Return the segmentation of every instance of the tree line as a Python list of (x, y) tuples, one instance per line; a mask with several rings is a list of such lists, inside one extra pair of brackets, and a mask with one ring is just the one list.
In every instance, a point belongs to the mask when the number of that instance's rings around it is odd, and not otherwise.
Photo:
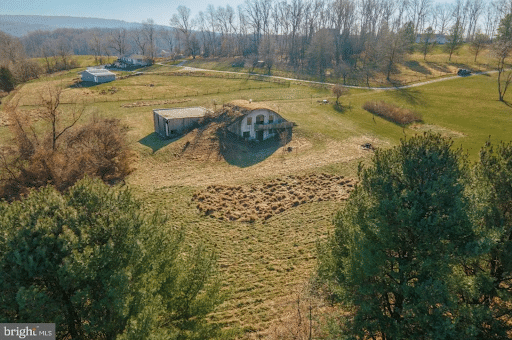
[(322, 76), (327, 68), (332, 68), (337, 76), (343, 77), (344, 81), (355, 70), (359, 70), (359, 77), (369, 77), (378, 70), (385, 73), (388, 78), (404, 53), (410, 52), (417, 36), (421, 35), (426, 55), (431, 48), (436, 34), (445, 35), (447, 39), (447, 49), (450, 55), (464, 42), (481, 41), (491, 41), (496, 34), (498, 24), (503, 17), (512, 11), (512, 5), (508, 2), (499, 0), (486, 3), (480, 0), (459, 0), (452, 4), (435, 4), (430, 0), (404, 0), (400, 1), (378, 0), (297, 0), (285, 1), (263, 0), (248, 0), (235, 10), (229, 6), (216, 8), (210, 4), (193, 19), (189, 8), (180, 6), (169, 22), (176, 28), (175, 47), (182, 53), (195, 56), (200, 53), (204, 56), (239, 56), (248, 57), (254, 61), (264, 61), (270, 71), (273, 63), (280, 62), (298, 71), (307, 71)]
[[(236, 8), (209, 5), (193, 18), (189, 8), (180, 5), (170, 17), (170, 27), (157, 26), (152, 19), (146, 19), (138, 29), (60, 29), (53, 31), (35, 31), (19, 39), (2, 34), (0, 41), (0, 64), (7, 65), (18, 82), (37, 76), (37, 72), (51, 72), (76, 66), (70, 55), (93, 54), (99, 64), (105, 62), (104, 56), (121, 56), (135, 52), (151, 60), (161, 56), (174, 57), (191, 56), (240, 58), (234, 65), (254, 67), (258, 65), (264, 66), (269, 74), (276, 65), (297, 73), (312, 74), (323, 79), (329, 69), (329, 75), (344, 82), (368, 82), (378, 74), (384, 74), (389, 81), (400, 62), (415, 49), (420, 50), (425, 60), (437, 42), (436, 35), (445, 36), (446, 42), (443, 46), (450, 58), (466, 42), (470, 44), (476, 60), (480, 51), (497, 37), (499, 24), (507, 14), (512, 13), (512, 4), (505, 0), (458, 0), (451, 4), (438, 4), (430, 0), (306, 0), (249, 0)], [(28, 56), (44, 58), (43, 66), (27, 61)]]

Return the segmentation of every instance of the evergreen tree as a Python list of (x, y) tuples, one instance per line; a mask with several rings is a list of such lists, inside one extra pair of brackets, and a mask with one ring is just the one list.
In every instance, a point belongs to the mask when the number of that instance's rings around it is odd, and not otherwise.
[(395, 339), (480, 339), (500, 338), (500, 334), (487, 328), (493, 316), (488, 307), (474, 303), (480, 296), (478, 287), (479, 277), (463, 266), (482, 255), (483, 249), (478, 243), (468, 213), (470, 206), (466, 198), (464, 185), (465, 171), (461, 164), (461, 154), (451, 149), (452, 144), (438, 135), (427, 134), (402, 141), (399, 146), (389, 150), (376, 150), (371, 167), (360, 169), (360, 182), (350, 198), (344, 210), (338, 214), (335, 220), (335, 237), (331, 240), (327, 254), (322, 255), (319, 272), (324, 278), (328, 277), (335, 292), (346, 305), (353, 307), (353, 316), (342, 325), (343, 333), (349, 338), (365, 339), (370, 338)]
[(3, 66), (1, 67), (0, 68), (0, 90), (7, 92), (14, 90), (16, 84), (15, 81), (14, 77), (11, 72), (7, 67)]
[(512, 313), (512, 287), (511, 283), (512, 271), (512, 143), (501, 143), (497, 147), (487, 142), (480, 152), (480, 158), (475, 168), (474, 175), (471, 182), (473, 203), (474, 209), (472, 209), (477, 229), (482, 233), (483, 239), (482, 243), (488, 245), (489, 250), (474, 266), (473, 271), (480, 273), (481, 281), (481, 297), (479, 301), (486, 305), (492, 305), (494, 321), (493, 325), (495, 329), (510, 329), (505, 323)]
[(187, 251), (183, 243), (183, 235), (180, 231), (163, 228), (167, 220), (159, 214), (143, 217), (140, 203), (133, 199), (128, 191), (118, 191), (108, 187), (98, 180), (84, 179), (71, 188), (67, 194), (62, 195), (50, 187), (33, 192), (23, 200), (10, 203), (0, 203), (0, 304), (0, 322), (43, 322), (56, 323), (57, 339), (178, 339), (195, 338), (206, 339), (217, 334), (204, 322), (204, 316), (219, 303), (219, 284), (211, 281), (214, 270), (214, 257), (201, 247)]

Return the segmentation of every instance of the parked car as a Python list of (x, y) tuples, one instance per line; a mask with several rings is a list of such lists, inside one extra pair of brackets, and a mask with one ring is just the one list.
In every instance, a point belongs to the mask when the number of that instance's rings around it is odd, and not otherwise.
[(471, 75), (471, 71), (466, 69), (458, 69), (457, 74), (457, 75), (462, 76), (467, 76)]

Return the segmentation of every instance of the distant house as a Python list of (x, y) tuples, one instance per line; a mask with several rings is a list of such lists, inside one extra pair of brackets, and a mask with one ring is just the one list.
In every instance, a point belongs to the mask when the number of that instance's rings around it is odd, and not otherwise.
[[(446, 43), (446, 36), (443, 34), (434, 34), (436, 35), (432, 35), (429, 39), (429, 43), (444, 44)], [(427, 39), (427, 34), (418, 34), (417, 33), (415, 42), (417, 43), (421, 43), (426, 41), (424, 40)]]
[(186, 108), (157, 109), (153, 110), (154, 126), (156, 134), (157, 133), (163, 138), (173, 138), (185, 132), (198, 123), (200, 119), (209, 111), (202, 107), (189, 107)]
[(234, 103), (234, 108), (238, 108), (242, 114), (233, 121), (227, 128), (227, 130), (247, 140), (253, 140), (262, 141), (276, 136), (281, 132), (287, 132), (291, 137), (291, 131), (294, 124), (293, 122), (289, 122), (277, 113), (271, 109), (257, 104), (242, 104), (242, 106), (238, 107)]
[(81, 73), (81, 79), (85, 82), (104, 83), (108, 82), (113, 81), (116, 79), (116, 75), (114, 73), (107, 70), (103, 68), (89, 68), (82, 72)]
[(119, 61), (129, 66), (148, 66), (152, 65), (152, 62), (150, 58), (143, 56), (134, 54), (129, 56), (124, 56), (120, 58), (119, 57)]

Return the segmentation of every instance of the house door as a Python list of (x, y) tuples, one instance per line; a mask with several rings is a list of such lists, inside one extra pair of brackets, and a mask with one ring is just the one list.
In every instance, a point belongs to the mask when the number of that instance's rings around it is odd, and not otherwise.
[(262, 141), (263, 141), (264, 135), (264, 130), (260, 130), (256, 132), (257, 138), (257, 140)]

